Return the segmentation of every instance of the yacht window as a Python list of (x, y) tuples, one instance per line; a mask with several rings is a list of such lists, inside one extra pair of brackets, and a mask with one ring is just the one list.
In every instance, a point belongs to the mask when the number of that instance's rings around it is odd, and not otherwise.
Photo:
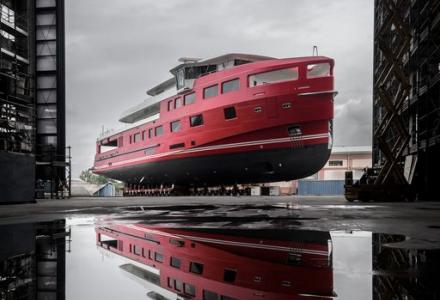
[(291, 68), (287, 68), (273, 71), (265, 72), (249, 76), (249, 86), (252, 87), (267, 84), (277, 83), (282, 82), (294, 80), (298, 80), (298, 67), (293, 67)]
[(313, 78), (322, 77), (326, 77), (331, 75), (331, 71), (330, 64), (328, 63), (320, 63), (318, 64), (312, 64), (307, 66), (307, 78)]
[(118, 143), (118, 147), (122, 147), (123, 145), (123, 137), (119, 137), (118, 140), (117, 145)]
[(228, 107), (224, 109), (224, 115), (225, 119), (232, 119), (236, 118), (236, 111), (234, 107)]
[(148, 132), (148, 137), (151, 139), (153, 136), (153, 128), (150, 128)]
[(234, 282), (236, 277), (236, 272), (235, 270), (225, 269), (224, 272), (224, 281), (227, 282)]
[(158, 262), (163, 262), (163, 255), (161, 253), (155, 252), (154, 255), (154, 260)]
[(170, 123), (170, 128), (171, 132), (176, 132), (180, 131), (181, 127), (181, 123), (180, 120), (175, 121)]
[(183, 88), (185, 83), (185, 79), (184, 68), (180, 68), (177, 72), (176, 77), (177, 85), (177, 89), (179, 89)]
[(218, 84), (211, 86), (204, 89), (204, 97), (205, 99), (217, 96), (218, 94)]
[(155, 128), (155, 136), (159, 136), (163, 134), (163, 126), (159, 126)]
[(195, 289), (194, 285), (192, 285), (188, 283), (184, 283), (184, 290), (185, 294), (192, 295), (190, 296), (195, 296)]
[(203, 291), (203, 300), (218, 300), (218, 294), (215, 293), (210, 291), (204, 290)]
[(190, 272), (197, 274), (203, 274), (203, 264), (194, 262), (190, 262)]
[(234, 91), (239, 90), (239, 79), (236, 79), (232, 80), (222, 83), (222, 93), (226, 93)]
[(203, 115), (201, 114), (198, 115), (190, 117), (190, 126), (192, 127), (199, 126), (204, 124)]
[(171, 101), (168, 101), (168, 111), (171, 111), (173, 108), (173, 100), (169, 100)]
[(185, 95), (184, 100), (184, 104), (187, 105), (191, 104), (195, 102), (195, 93), (193, 93)]
[(141, 134), (139, 133), (135, 133), (134, 136), (134, 141), (135, 143), (141, 141)]
[(181, 260), (175, 257), (171, 257), (170, 262), (170, 264), (172, 267), (180, 269), (181, 264)]
[(142, 253), (142, 248), (136, 245), (133, 245), (133, 253), (136, 255), (140, 256)]
[(146, 138), (146, 131), (144, 131), (146, 130), (142, 131), (142, 140), (146, 140), (147, 136)]
[(174, 283), (175, 283), (175, 289), (178, 291), (182, 291), (183, 287), (183, 285), (182, 281), (176, 279)]
[(182, 98), (178, 97), (180, 98), (176, 98), (175, 101), (175, 107), (176, 109), (181, 107), (182, 105)]

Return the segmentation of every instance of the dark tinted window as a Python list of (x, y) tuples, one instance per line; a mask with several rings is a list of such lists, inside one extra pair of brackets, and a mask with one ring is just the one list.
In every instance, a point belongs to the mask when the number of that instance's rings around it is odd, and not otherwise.
[(148, 132), (148, 137), (151, 138), (153, 137), (153, 128), (150, 128)]
[(209, 87), (208, 87), (204, 89), (204, 96), (205, 100), (207, 98), (213, 97), (218, 95), (218, 85), (214, 85)]
[(134, 133), (134, 142), (138, 142), (141, 141), (141, 134), (140, 133), (136, 133), (135, 135)]
[(181, 260), (175, 257), (171, 257), (170, 264), (171, 266), (176, 268), (180, 268), (181, 264)]
[(195, 93), (190, 93), (192, 94), (189, 94), (184, 97), (184, 101), (185, 105), (191, 104), (195, 102)]
[(224, 109), (224, 115), (225, 119), (232, 119), (236, 118), (236, 111), (234, 107), (229, 107)]
[(203, 291), (203, 300), (218, 300), (218, 295), (215, 293), (210, 291), (204, 290)]
[(190, 272), (197, 274), (203, 274), (203, 264), (198, 263), (194, 262), (191, 262), (190, 265)]
[(170, 128), (171, 132), (176, 132), (180, 131), (181, 127), (181, 123), (178, 119), (178, 121), (171, 122), (170, 124)]
[(163, 133), (163, 126), (159, 126), (155, 128), (155, 135), (158, 136), (162, 135)]
[(203, 125), (204, 121), (203, 122), (203, 117), (200, 113), (200, 115), (198, 115), (190, 117), (190, 126), (193, 127)]
[(236, 298), (229, 297), (227, 296), (221, 295), (220, 300), (236, 300)]
[(155, 252), (155, 256), (154, 257), (155, 261), (159, 262), (163, 262), (163, 255), (161, 253)]
[(169, 100), (171, 101), (168, 101), (168, 111), (172, 110), (173, 108), (173, 100)]
[(175, 99), (175, 107), (176, 109), (182, 106), (182, 98), (178, 97), (180, 98)]
[(193, 285), (186, 283), (184, 283), (184, 292), (189, 295), (194, 296), (195, 296), (195, 287)]
[(228, 81), (223, 83), (222, 86), (222, 93), (227, 93), (233, 91), (235, 91), (239, 89), (239, 79), (233, 79), (235, 80)]
[(329, 161), (329, 166), (343, 166), (343, 161), (341, 160), (333, 160)]
[(227, 269), (225, 269), (224, 272), (224, 281), (229, 282), (234, 282), (236, 277), (236, 271)]

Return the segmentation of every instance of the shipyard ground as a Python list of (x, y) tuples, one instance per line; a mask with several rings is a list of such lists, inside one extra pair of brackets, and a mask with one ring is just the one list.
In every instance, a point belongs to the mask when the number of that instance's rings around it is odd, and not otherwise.
[(60, 218), (89, 217), (99, 219), (135, 222), (148, 220), (153, 223), (173, 222), (183, 224), (195, 224), (219, 227), (230, 225), (249, 228), (295, 228), (331, 231), (364, 231), (406, 235), (408, 239), (405, 243), (412, 247), (431, 248), (440, 248), (440, 202), (390, 203), (349, 203), (342, 197), (304, 197), (296, 196), (274, 197), (257, 197), (245, 196), (243, 197), (178, 197), (88, 198), (75, 198), (59, 200), (41, 200), (34, 204), (0, 206), (0, 224), (47, 221)]

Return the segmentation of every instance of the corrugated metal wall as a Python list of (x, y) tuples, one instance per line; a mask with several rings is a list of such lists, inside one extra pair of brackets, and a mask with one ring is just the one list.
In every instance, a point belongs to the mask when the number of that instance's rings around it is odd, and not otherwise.
[(344, 195), (344, 180), (301, 180), (298, 184), (298, 195)]

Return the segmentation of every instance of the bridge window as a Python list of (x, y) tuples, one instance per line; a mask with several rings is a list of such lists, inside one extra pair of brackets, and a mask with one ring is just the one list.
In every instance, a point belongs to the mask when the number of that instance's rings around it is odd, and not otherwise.
[(182, 105), (182, 98), (180, 97), (178, 98), (176, 98), (175, 101), (175, 107), (176, 109), (181, 107)]
[(313, 78), (322, 77), (326, 77), (331, 75), (331, 71), (330, 64), (328, 63), (319, 63), (317, 64), (312, 64), (307, 66), (307, 78)]
[(159, 126), (155, 128), (155, 136), (159, 136), (163, 134), (163, 126)]
[(177, 132), (181, 130), (181, 124), (180, 120), (175, 121), (170, 123), (170, 128), (171, 132)]
[(236, 111), (234, 107), (228, 107), (224, 109), (224, 115), (225, 119), (232, 119), (236, 118)]
[(291, 68), (287, 68), (279, 70), (265, 72), (249, 76), (249, 86), (252, 87), (268, 84), (277, 83), (288, 81), (297, 80), (298, 78), (298, 67), (293, 67)]
[(141, 133), (137, 132), (139, 133), (135, 133), (134, 136), (134, 143), (141, 141)]
[(192, 94), (188, 94), (184, 96), (184, 104), (187, 105), (194, 103), (196, 98), (195, 95), (195, 93), (190, 93)]
[(205, 99), (217, 96), (218, 94), (218, 84), (211, 86), (204, 89), (204, 97)]
[(234, 91), (239, 90), (239, 79), (236, 79), (232, 80), (222, 83), (222, 93), (226, 93)]
[(198, 115), (190, 117), (190, 126), (193, 127), (199, 126), (204, 124), (203, 115), (201, 114)]

